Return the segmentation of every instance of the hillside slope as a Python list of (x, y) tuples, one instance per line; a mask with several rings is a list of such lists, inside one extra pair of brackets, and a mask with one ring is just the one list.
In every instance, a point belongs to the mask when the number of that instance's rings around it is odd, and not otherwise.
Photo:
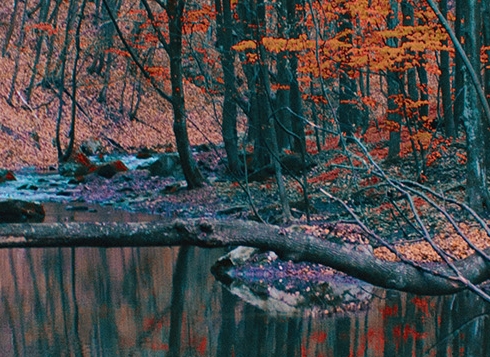
[[(116, 150), (133, 152), (141, 148), (150, 148), (158, 150), (171, 150), (175, 147), (172, 128), (173, 115), (170, 104), (159, 97), (151, 87), (143, 82), (143, 96), (136, 118), (130, 120), (129, 115), (133, 91), (132, 78), (126, 75), (124, 58), (116, 58), (111, 73), (111, 79), (105, 104), (98, 103), (98, 98), (103, 80), (102, 76), (87, 73), (86, 68), (91, 59), (90, 55), (83, 55), (80, 60), (80, 68), (78, 78), (78, 104), (76, 120), (76, 147), (87, 141), (99, 143), (103, 153), (108, 153)], [(55, 145), (56, 119), (58, 115), (59, 100), (55, 91), (37, 85), (34, 89), (30, 102), (26, 104), (24, 91), (29, 83), (33, 62), (36, 37), (33, 30), (27, 30), (25, 44), (19, 53), (16, 43), (20, 30), (16, 28), (5, 56), (0, 58), (0, 168), (15, 169), (24, 166), (48, 167), (57, 165), (57, 153)], [(221, 113), (220, 99), (207, 96), (203, 90), (186, 82), (186, 102), (188, 113), (189, 136), (193, 145), (211, 141), (215, 143), (221, 141), (219, 120), (216, 113)], [(65, 138), (69, 127), (71, 99), (64, 95), (64, 110), (61, 128)], [(95, 38), (91, 38), (96, 32), (87, 25), (82, 44), (89, 54)], [(8, 102), (17, 55), (19, 58), (19, 70), (11, 105)], [(0, 6), (0, 18), (9, 19), (12, 9), (11, 4), (3, 2)], [(9, 22), (1, 21), (0, 26), (0, 45), (4, 45)], [(124, 105), (120, 105), (122, 88), (125, 88)], [(38, 74), (34, 83), (40, 83), (42, 76)], [(40, 60), (40, 73), (44, 67), (43, 59)], [(65, 86), (70, 85), (68, 72)], [(170, 94), (169, 86), (165, 83), (164, 88)], [(28, 21), (35, 22), (35, 17)], [(86, 6), (94, 6), (90, 3)]]

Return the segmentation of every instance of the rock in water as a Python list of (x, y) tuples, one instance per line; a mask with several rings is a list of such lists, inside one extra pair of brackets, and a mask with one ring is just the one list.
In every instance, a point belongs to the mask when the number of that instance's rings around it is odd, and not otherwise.
[(128, 169), (125, 164), (121, 161), (117, 160), (112, 162), (105, 164), (102, 165), (97, 168), (96, 172), (98, 175), (108, 179), (113, 177), (116, 173), (128, 171)]
[(35, 222), (43, 222), (45, 215), (44, 207), (40, 204), (21, 200), (6, 200), (4, 201), (0, 201), (0, 223), (12, 223)]
[(84, 153), (80, 152), (75, 152), (68, 160), (67, 162), (60, 163), (59, 170), (60, 175), (64, 176), (73, 177), (79, 177), (84, 176), (97, 170), (97, 166), (93, 163), (92, 163), (88, 157)]
[(151, 176), (168, 177), (172, 176), (177, 177), (182, 175), (182, 169), (180, 163), (179, 155), (176, 153), (167, 153), (161, 155), (156, 161), (151, 164), (147, 166), (139, 166), (138, 169), (145, 169), (149, 170)]
[(2, 169), (0, 169), (0, 183), (3, 182), (8, 181), (12, 181), (16, 180), (16, 178), (12, 172), (13, 171)]

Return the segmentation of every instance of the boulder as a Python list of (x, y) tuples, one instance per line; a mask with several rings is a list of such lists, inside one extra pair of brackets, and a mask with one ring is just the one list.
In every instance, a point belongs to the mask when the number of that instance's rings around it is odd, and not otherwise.
[(4, 201), (0, 201), (0, 223), (12, 223), (35, 222), (43, 222), (45, 215), (44, 207), (40, 204), (21, 200), (6, 200)]
[(282, 315), (287, 314), (297, 315), (307, 312), (311, 314), (354, 311), (367, 307), (373, 296), (374, 287), (325, 266), (300, 262), (284, 261), (275, 253), (271, 251), (262, 251), (255, 248), (239, 247), (219, 259), (211, 269), (214, 276), (233, 294), (240, 297), (247, 302), (269, 313)]
[(65, 176), (74, 177), (79, 180), (85, 176), (92, 173), (96, 173), (100, 176), (107, 178), (111, 178), (118, 172), (128, 171), (128, 169), (122, 161), (118, 160), (98, 165), (94, 164), (84, 153), (78, 152), (71, 157), (67, 162), (60, 164), (59, 171), (60, 175)]
[(91, 161), (85, 154), (81, 152), (77, 152), (71, 156), (67, 162), (60, 163), (59, 168), (59, 174), (63, 176), (74, 177), (81, 177), (94, 172), (97, 170), (97, 166), (91, 162)]
[(96, 172), (98, 175), (108, 179), (113, 177), (116, 173), (128, 171), (128, 169), (125, 164), (121, 161), (120, 160), (116, 160), (116, 161), (111, 162), (98, 166)]
[(145, 169), (149, 171), (151, 176), (168, 177), (172, 176), (176, 177), (178, 176), (182, 176), (182, 169), (180, 163), (180, 159), (178, 153), (166, 153), (160, 155), (158, 159), (152, 163), (148, 165), (143, 166), (139, 166), (138, 169)]
[(156, 152), (147, 148), (142, 148), (135, 154), (136, 158), (141, 159), (147, 159), (151, 157), (156, 154)]
[(7, 181), (15, 181), (16, 179), (16, 178), (12, 171), (3, 169), (0, 169), (0, 183)]
[(102, 154), (103, 151), (103, 147), (102, 143), (99, 139), (95, 138), (89, 138), (81, 143), (80, 146), (80, 151), (84, 153), (85, 155), (90, 156), (94, 156), (98, 154)]

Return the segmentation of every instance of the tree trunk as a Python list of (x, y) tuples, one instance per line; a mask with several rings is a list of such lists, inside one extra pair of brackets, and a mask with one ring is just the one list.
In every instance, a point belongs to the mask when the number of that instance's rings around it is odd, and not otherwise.
[[(101, 74), (104, 69), (103, 78), (103, 85), (101, 90), (97, 99), (99, 103), (107, 103), (107, 93), (109, 86), (111, 74), (112, 63), (114, 59), (114, 55), (110, 52), (106, 54), (106, 50), (113, 48), (115, 28), (114, 24), (110, 21), (107, 9), (103, 7), (101, 12), (102, 16), (101, 23), (101, 33), (100, 37), (102, 38), (98, 49), (98, 52), (94, 57), (93, 63), (89, 66), (88, 70), (89, 74), (94, 72), (90, 71), (94, 68), (96, 73)], [(118, 14), (122, 3), (122, 1), (114, 0), (109, 0), (108, 5), (110, 6), (112, 13)]]
[[(272, 113), (268, 113), (268, 118), (266, 119), (270, 122), (268, 124), (264, 129), (268, 129), (268, 134), (266, 140), (267, 145), (272, 154), (273, 158), (274, 169), (276, 177), (276, 181), (278, 188), (278, 192), (281, 203), (283, 213), (283, 217), (286, 222), (291, 221), (292, 217), (290, 209), (289, 202), (286, 190), (282, 173), (282, 169), (280, 160), (280, 156), (276, 132), (275, 127), (274, 116)], [(262, 66), (261, 74), (264, 76), (267, 76), (266, 70), (266, 66)], [(267, 93), (270, 98), (270, 87)]]
[[(263, 141), (266, 155), (266, 160), (272, 160), (274, 167), (276, 181), (278, 188), (278, 192), (285, 221), (290, 221), (292, 217), (290, 211), (289, 202), (285, 188), (280, 160), (280, 156), (275, 128), (274, 117), (271, 110), (271, 92), (268, 68), (266, 64), (266, 51), (261, 43), (258, 47), (259, 61), (259, 75), (257, 79), (257, 94), (259, 102), (263, 106), (259, 114), (260, 126), (260, 137)], [(257, 15), (259, 23), (259, 35), (260, 43), (262, 38), (266, 36), (266, 10), (264, 1), (260, 0), (257, 4)]]
[(17, 21), (16, 20), (19, 11), (19, 0), (14, 0), (13, 8), (9, 21), (10, 24), (7, 30), (2, 48), (2, 57), (5, 57), (7, 53), (10, 42), (12, 38), (13, 32)]
[[(57, 34), (52, 34), (47, 36), (47, 52), (45, 56), (45, 61), (43, 74), (42, 85), (47, 88), (52, 88), (56, 80), (56, 74), (57, 68), (53, 68), (52, 63), (56, 46)], [(54, 7), (48, 20), (51, 25), (56, 29), (58, 25), (58, 16), (60, 11), (60, 7), (62, 0), (57, 0), (54, 5)]]
[(28, 15), (27, 12), (27, 8), (28, 0), (26, 0), (23, 7), (22, 12), (22, 18), (20, 26), (20, 33), (16, 42), (16, 52), (14, 70), (12, 76), (12, 78), (8, 96), (7, 98), (7, 102), (9, 105), (13, 105), (13, 96), (15, 92), (17, 79), (18, 73), (19, 75), (20, 58), (22, 51), (22, 47), (24, 43), (26, 30), (25, 27)]
[[(392, 123), (394, 127), (390, 131), (388, 154), (388, 160), (394, 160), (398, 158), (400, 153), (401, 133), (401, 116), (399, 111), (399, 107), (396, 102), (396, 97), (401, 93), (400, 88), (401, 81), (399, 72), (392, 70), (388, 70), (387, 73), (388, 109), (387, 117), (388, 121)], [(391, 8), (392, 12), (387, 19), (388, 24), (388, 28), (392, 30), (395, 29), (399, 22), (398, 19), (398, 2), (395, 0), (390, 0)], [(398, 39), (394, 38), (390, 38), (386, 40), (389, 47), (398, 47)]]
[[(257, 91), (257, 78), (259, 74), (258, 62), (248, 61), (246, 57), (253, 52), (249, 51), (246, 53), (241, 53), (240, 57), (242, 61), (242, 66), (247, 84), (247, 92), (248, 102), (242, 105), (242, 109), (246, 114), (248, 118), (248, 136), (247, 140), (254, 143), (254, 155), (252, 165), (253, 169), (263, 167), (269, 162), (263, 163), (266, 161), (262, 154), (265, 149), (260, 143), (260, 130), (259, 118), (260, 112)], [(236, 13), (238, 14), (239, 34), (238, 41), (247, 40), (258, 39), (258, 25), (255, 0), (246, 2), (238, 2), (236, 8)]]
[(419, 110), (419, 115), (421, 118), (425, 118), (429, 116), (429, 96), (428, 91), (429, 85), (428, 74), (425, 66), (427, 62), (423, 57), (421, 52), (419, 56), (420, 60), (420, 66), (417, 67), (417, 72), (419, 81), (420, 93), (420, 101), (424, 102), (424, 104), (420, 105)]
[[(41, 55), (42, 46), (44, 41), (45, 35), (45, 31), (41, 31), (37, 33), (37, 39), (35, 48), (35, 52), (31, 73), (29, 84), (25, 92), (27, 102), (30, 102), (32, 91), (34, 87), (36, 78), (38, 73), (39, 62)], [(38, 24), (46, 24), (50, 5), (50, 0), (41, 0), (39, 4), (40, 8)]]
[[(276, 92), (276, 99), (274, 109), (274, 115), (277, 121), (275, 124), (278, 146), (280, 150), (292, 148), (292, 139), (289, 132), (292, 132), (291, 119), (292, 115), (288, 109), (291, 109), (290, 102), (290, 81), (291, 75), (288, 69), (288, 57), (289, 55), (287, 51), (283, 51), (277, 54), (277, 81), (279, 87)], [(284, 38), (287, 34), (279, 34), (280, 37)]]
[[(486, 178), (485, 155), (484, 137), (482, 119), (482, 111), (476, 88), (469, 78), (468, 70), (465, 70), (465, 105), (463, 123), (466, 131), (467, 153), (467, 172), (466, 199), (472, 208), (479, 212), (489, 207)], [(473, 68), (478, 76), (480, 76), (480, 51), (481, 47), (480, 40), (480, 27), (481, 21), (479, 4), (479, 0), (468, 0), (465, 4), (465, 50)]]
[[(417, 83), (417, 71), (415, 67), (411, 67), (406, 70), (406, 80), (408, 98), (412, 101), (416, 103), (419, 99), (419, 91)], [(401, 7), (403, 19), (402, 22), (403, 26), (413, 27), (415, 23), (414, 18), (414, 11), (413, 4), (407, 0), (403, 0), (401, 3)], [(413, 124), (417, 125), (417, 122), (419, 119), (418, 111), (414, 109), (410, 109), (408, 116), (406, 120)], [(407, 41), (406, 36), (401, 39), (404, 44)], [(416, 52), (410, 51), (409, 54), (414, 56)]]
[[(370, 97), (370, 69), (368, 64), (365, 68), (365, 73), (364, 75), (362, 69), (359, 73), (359, 91), (362, 97)], [(369, 123), (370, 111), (369, 106), (365, 103), (361, 101), (362, 109), (361, 114), (360, 112), (361, 118), (361, 126), (363, 136), (369, 128)]]
[(82, 0), (75, 34), (75, 56), (72, 70), (71, 81), (71, 104), (70, 117), (69, 140), (67, 148), (65, 153), (61, 160), (61, 161), (65, 161), (69, 158), (72, 153), (74, 147), (75, 137), (76, 114), (77, 110), (77, 82), (78, 64), (82, 50), (81, 45), (81, 28), (84, 17), (84, 13), (86, 4), (86, 0)]
[[(449, 51), (441, 51), (440, 65), (439, 67), (441, 72), (440, 79), (440, 84), (442, 100), (442, 104), (444, 123), (444, 128), (445, 136), (454, 138), (457, 136), (457, 132), (453, 114), (452, 104), (453, 102), (451, 92), (450, 58)], [(441, 13), (447, 18), (448, 7), (447, 0), (442, 0), (440, 3)], [(447, 39), (442, 45), (448, 45)]]
[[(104, 6), (99, 3), (95, 5), (95, 10), (93, 24), (99, 29), (99, 33), (97, 37), (98, 41), (95, 45), (95, 51), (93, 54), (92, 62), (88, 65), (87, 70), (89, 74), (93, 74), (102, 75), (102, 72), (105, 66), (105, 51), (113, 46), (114, 39), (115, 25), (110, 21), (109, 10)], [(112, 13), (117, 15), (120, 7), (120, 2), (118, 3), (114, 0), (107, 0), (106, 3)]]
[[(481, 17), (483, 38), (483, 46), (486, 50), (485, 53), (488, 59), (486, 64), (484, 64), (483, 73), (483, 84), (485, 96), (489, 105), (490, 105), (490, 3), (487, 1), (483, 1), (481, 4)], [(484, 135), (486, 151), (485, 163), (487, 168), (490, 167), (490, 132), (488, 129), (484, 131)], [(490, 118), (484, 117), (483, 123), (485, 128), (490, 128)]]
[[(485, 145), (484, 140), (490, 120), (490, 107), (481, 86), (480, 35), (481, 29), (480, 4), (479, 0), (468, 0), (459, 10), (464, 18), (464, 39), (465, 49), (463, 49), (460, 42), (433, 0), (426, 0), (450, 36), (456, 48), (457, 56), (464, 64), (464, 108), (462, 108), (463, 122), (466, 131), (467, 153), (467, 169), (466, 198), (469, 204), (475, 211), (480, 212), (490, 207), (490, 200), (486, 180)], [(482, 121), (482, 108), (485, 116), (485, 125)]]
[(184, 319), (184, 313), (185, 294), (187, 286), (189, 265), (190, 251), (188, 246), (182, 246), (179, 251), (172, 280), (172, 287), (171, 306), (170, 319), (169, 342), (169, 347), (168, 356), (173, 357), (177, 357), (181, 356), (182, 326)]
[(162, 33), (156, 25), (155, 17), (146, 0), (140, 0), (144, 6), (160, 43), (168, 53), (170, 60), (170, 77), (172, 89), (172, 95), (170, 96), (161, 89), (150, 74), (146, 70), (134, 50), (126, 40), (118, 26), (116, 19), (108, 3), (108, 0), (103, 0), (104, 5), (113, 24), (116, 31), (124, 46), (137, 66), (149, 81), (160, 96), (171, 103), (173, 108), (174, 118), (173, 128), (180, 160), (184, 175), (189, 189), (199, 188), (203, 186), (205, 181), (195, 162), (191, 152), (187, 129), (182, 70), (182, 20), (185, 4), (185, 0), (174, 0), (170, 1), (164, 6), (163, 2), (159, 3), (166, 9), (169, 20), (169, 34), (170, 42), (167, 43)]
[[(484, 40), (483, 46), (487, 49), (486, 54), (489, 60), (490, 61), (490, 1), (482, 1), (482, 15), (483, 37), (483, 42)], [(487, 99), (490, 104), (490, 62), (487, 63), (484, 68), (484, 84), (485, 92)]]
[[(406, 79), (401, 72), (399, 76), (400, 81), (406, 80), (406, 83), (400, 83), (400, 90), (404, 97), (404, 102), (403, 107), (399, 109), (403, 114), (406, 126), (411, 137), (423, 127), (423, 121), (428, 117), (427, 105), (421, 103), (428, 98), (424, 93), (427, 93), (427, 82), (426, 72), (423, 66), (423, 53), (409, 50), (406, 53), (419, 59), (420, 65), (414, 66), (405, 70)], [(424, 150), (423, 145), (416, 146), (414, 139), (410, 138), (412, 146), (412, 153), (414, 161), (415, 172), (418, 181), (424, 168)], [(401, 1), (402, 19), (402, 26), (415, 27), (414, 10), (413, 4), (407, 0)], [(421, 104), (416, 107), (407, 105), (407, 99), (409, 103), (416, 103)], [(404, 35), (401, 40), (403, 46), (408, 39)], [(417, 73), (419, 73), (419, 82), (417, 82)]]
[[(65, 31), (64, 44), (60, 56), (60, 61), (61, 65), (58, 76), (57, 91), (58, 89), (58, 101), (59, 101), (56, 125), (56, 131), (55, 140), (57, 149), (58, 159), (60, 163), (67, 161), (71, 154), (73, 147), (75, 131), (74, 130), (69, 132), (68, 145), (67, 150), (63, 150), (61, 138), (61, 124), (64, 114), (64, 102), (63, 97), (66, 90), (64, 81), (65, 79), (66, 68), (68, 60), (67, 58), (72, 37), (71, 32), (72, 32), (77, 10), (77, 0), (70, 0)], [(74, 118), (72, 117), (70, 126), (74, 128)]]
[(203, 186), (205, 181), (195, 162), (190, 149), (190, 145), (187, 131), (185, 103), (182, 73), (182, 20), (185, 4), (185, 0), (170, 0), (167, 5), (167, 11), (169, 19), (169, 32), (170, 40), (168, 48), (168, 52), (170, 59), (170, 71), (172, 91), (172, 104), (174, 115), (174, 119), (173, 128), (180, 160), (185, 178), (189, 189), (199, 188)]
[[(456, 55), (454, 60), (455, 62), (454, 86), (455, 90), (454, 95), (454, 105), (453, 107), (455, 124), (456, 128), (461, 124), (464, 107), (464, 102), (465, 94), (464, 92), (466, 88), (464, 84), (464, 62), (461, 56)], [(456, 0), (455, 3), (455, 18), (454, 29), (455, 35), (459, 42), (463, 44), (463, 33), (465, 25), (463, 6), (464, 6), (464, 0)]]
[[(355, 103), (357, 100), (357, 84), (355, 79), (351, 78), (351, 74), (352, 68), (346, 63), (341, 63), (339, 73), (339, 96), (338, 119), (341, 132), (348, 136), (353, 135), (356, 130), (356, 126), (361, 115), (360, 111)], [(348, 46), (352, 46), (352, 36), (351, 31), (353, 31), (352, 17), (349, 11), (345, 11), (345, 13), (339, 17), (338, 24), (338, 32), (348, 34), (339, 39)], [(345, 54), (347, 62), (349, 61), (348, 54)]]
[[(282, 51), (277, 54), (276, 63), (277, 81), (278, 87), (276, 93), (276, 99), (274, 107), (274, 113), (276, 120), (275, 127), (278, 145), (279, 150), (288, 149), (292, 149), (292, 139), (289, 132), (292, 131), (291, 123), (290, 102), (290, 88), (291, 74), (288, 67), (288, 60), (290, 55), (288, 51)], [(281, 0), (277, 10), (278, 23), (277, 30), (277, 36), (280, 38), (293, 38), (292, 32), (285, 20), (287, 19), (287, 8), (289, 1), (285, 0)]]
[[(419, 51), (418, 56), (420, 64), (416, 68), (418, 76), (419, 82), (419, 98), (422, 103), (419, 108), (419, 114), (420, 118), (427, 118), (429, 115), (429, 82), (427, 70), (426, 68), (427, 62), (424, 56), (425, 50)], [(426, 24), (426, 20), (418, 18), (418, 23), (414, 24), (422, 26)], [(420, 5), (421, 11), (426, 11), (427, 6), (424, 1)]]
[[(454, 271), (445, 264), (431, 264), (429, 270), (408, 263), (383, 261), (375, 257), (369, 245), (337, 243), (305, 234), (294, 229), (287, 229), (250, 221), (227, 221), (195, 219), (185, 221), (181, 220), (135, 223), (104, 222), (100, 223), (77, 223), (73, 222), (49, 224), (0, 224), (0, 248), (27, 247), (109, 247), (194, 245), (207, 248), (243, 245), (274, 251), (281, 255), (294, 254), (295, 260), (323, 264), (365, 281), (381, 287), (420, 294), (433, 295), (450, 294), (462, 290), (465, 286), (460, 279), (454, 276)], [(474, 284), (478, 284), (490, 278), (490, 265), (479, 255), (475, 254), (467, 258), (454, 263), (460, 274)], [(490, 247), (484, 252), (490, 255)]]
[[(306, 142), (304, 126), (305, 126), (302, 116), (303, 116), (302, 99), (298, 79), (298, 75), (297, 71), (298, 67), (298, 60), (297, 53), (293, 52), (289, 52), (290, 74), (291, 75), (290, 82), (290, 95), (289, 99), (291, 111), (292, 111), (291, 122), (292, 129), (295, 135), (293, 139), (293, 150), (298, 153), (304, 155), (306, 148)], [(302, 1), (296, 0), (289, 0), (287, 6), (287, 19), (288, 25), (291, 29), (291, 36), (297, 38), (300, 33), (298, 26), (297, 6), (301, 5)]]
[(232, 17), (230, 0), (215, 0), (215, 4), (217, 15), (217, 29), (218, 45), (221, 55), (221, 61), (225, 90), (223, 102), (222, 117), (222, 134), (228, 161), (228, 167), (230, 171), (237, 174), (241, 172), (239, 161), (238, 143), (237, 122), (237, 106), (234, 98), (236, 94), (234, 61), (235, 57), (231, 48), (233, 44), (233, 36)]
[(256, 94), (257, 102), (260, 106), (258, 107), (257, 126), (258, 131), (254, 151), (254, 160), (257, 167), (261, 168), (270, 164), (273, 159), (271, 153), (273, 148), (270, 146), (271, 140), (278, 140), (271, 137), (272, 133), (270, 123), (271, 109), (270, 86), (268, 70), (265, 51), (261, 43), (266, 34), (266, 19), (265, 14), (266, 12), (264, 0), (255, 0), (255, 18), (257, 26), (257, 30), (255, 40), (259, 43), (257, 51), (258, 58), (256, 82)]

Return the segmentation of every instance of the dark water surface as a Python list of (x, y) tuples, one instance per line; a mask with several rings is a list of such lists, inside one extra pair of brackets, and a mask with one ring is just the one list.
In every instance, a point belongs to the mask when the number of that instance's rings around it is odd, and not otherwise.
[(377, 296), (365, 311), (334, 316), (289, 316), (268, 314), (231, 295), (210, 273), (210, 267), (225, 251), (183, 247), (170, 248), (80, 248), (18, 249), (0, 250), (0, 356), (257, 356), (339, 357), (390, 356), (490, 356), (490, 306), (469, 293), (443, 297), (422, 297), (375, 289)]

